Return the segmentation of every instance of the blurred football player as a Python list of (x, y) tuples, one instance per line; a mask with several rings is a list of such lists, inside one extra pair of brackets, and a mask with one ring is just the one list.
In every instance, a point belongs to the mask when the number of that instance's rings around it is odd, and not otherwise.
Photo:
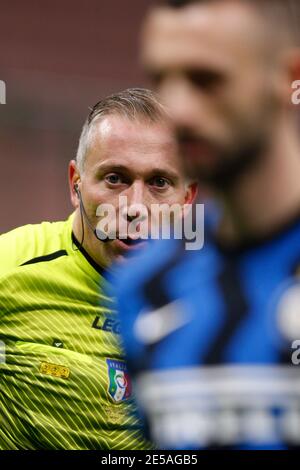
[(300, 147), (298, 110), (291, 98), (294, 82), (300, 78), (300, 5), (298, 1), (278, 0), (221, 0), (186, 1), (168, 1), (164, 6), (152, 8), (144, 24), (142, 38), (142, 60), (164, 101), (171, 109), (187, 174), (196, 178), (212, 193), (216, 205), (213, 215), (210, 207), (205, 225), (205, 245), (198, 252), (187, 250), (185, 240), (158, 241), (123, 273), (118, 284), (119, 307), (129, 366), (134, 377), (141, 411), (150, 435), (159, 447), (173, 449), (192, 449), (218, 447), (243, 448), (282, 448), (300, 446), (299, 340), (300, 336), (300, 285), (297, 278), (300, 272)]

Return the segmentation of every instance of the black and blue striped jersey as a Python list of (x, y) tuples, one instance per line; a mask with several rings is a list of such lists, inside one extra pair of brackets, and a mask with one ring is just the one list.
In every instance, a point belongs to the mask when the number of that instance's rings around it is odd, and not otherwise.
[(116, 286), (123, 337), (129, 367), (133, 376), (141, 412), (147, 429), (158, 446), (167, 449), (236, 448), (248, 449), (297, 447), (300, 443), (300, 303), (300, 218), (267, 239), (258, 240), (233, 249), (220, 245), (209, 232), (202, 251), (186, 251), (182, 241), (161, 240), (156, 242), (137, 259), (131, 261), (126, 270), (121, 273)]

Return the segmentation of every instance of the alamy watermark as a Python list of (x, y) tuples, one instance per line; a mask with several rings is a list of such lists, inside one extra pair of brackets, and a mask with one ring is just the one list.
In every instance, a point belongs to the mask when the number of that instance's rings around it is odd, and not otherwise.
[(291, 360), (293, 364), (294, 365), (300, 365), (300, 340), (298, 339), (299, 340), (294, 340), (291, 346), (291, 348), (295, 351), (292, 353)]
[(127, 196), (119, 196), (119, 203), (117, 207), (111, 204), (100, 204), (97, 208), (96, 215), (99, 219), (96, 226), (95, 232), (98, 238), (103, 241), (119, 239), (122, 240), (129, 238), (133, 240), (162, 239), (180, 239), (185, 240), (185, 248), (188, 250), (199, 250), (203, 248), (204, 242), (204, 204), (197, 204), (193, 205), (189, 204), (152, 204), (149, 208), (142, 204), (138, 204), (128, 205)]
[(2, 80), (0, 80), (0, 104), (6, 104), (6, 83)]
[(300, 80), (297, 80), (292, 83), (292, 88), (294, 91), (292, 94), (291, 100), (294, 105), (299, 105), (300, 103)]
[(4, 342), (0, 340), (0, 364), (4, 364), (6, 361), (6, 349), (5, 344)]

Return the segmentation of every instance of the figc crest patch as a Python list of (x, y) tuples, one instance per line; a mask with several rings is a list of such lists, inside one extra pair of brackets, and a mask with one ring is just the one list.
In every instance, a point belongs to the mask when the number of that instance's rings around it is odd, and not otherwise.
[(125, 362), (111, 359), (106, 359), (108, 370), (109, 385), (108, 390), (109, 394), (114, 401), (118, 403), (130, 398), (132, 389), (130, 379), (128, 373), (127, 366)]

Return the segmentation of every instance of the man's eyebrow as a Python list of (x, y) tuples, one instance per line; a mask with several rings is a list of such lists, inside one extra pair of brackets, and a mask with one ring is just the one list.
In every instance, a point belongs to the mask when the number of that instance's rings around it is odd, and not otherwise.
[[(100, 173), (102, 174), (108, 171), (118, 171), (130, 175), (134, 173), (131, 168), (125, 165), (115, 163), (111, 162), (106, 162), (104, 163), (100, 163), (95, 169), (98, 174)], [(163, 167), (154, 167), (145, 172), (148, 179), (155, 176), (162, 176), (167, 177), (173, 180), (174, 182), (179, 180), (179, 175), (171, 169)]]
[(173, 180), (174, 181), (178, 181), (179, 179), (179, 175), (175, 172), (170, 169), (166, 168), (153, 167), (149, 172), (149, 177), (160, 176), (164, 176), (169, 178)]
[(126, 173), (130, 172), (130, 168), (124, 165), (112, 162), (103, 162), (105, 163), (101, 163), (96, 166), (95, 169), (97, 173), (101, 172), (102, 173), (108, 171), (119, 171), (126, 172)]

